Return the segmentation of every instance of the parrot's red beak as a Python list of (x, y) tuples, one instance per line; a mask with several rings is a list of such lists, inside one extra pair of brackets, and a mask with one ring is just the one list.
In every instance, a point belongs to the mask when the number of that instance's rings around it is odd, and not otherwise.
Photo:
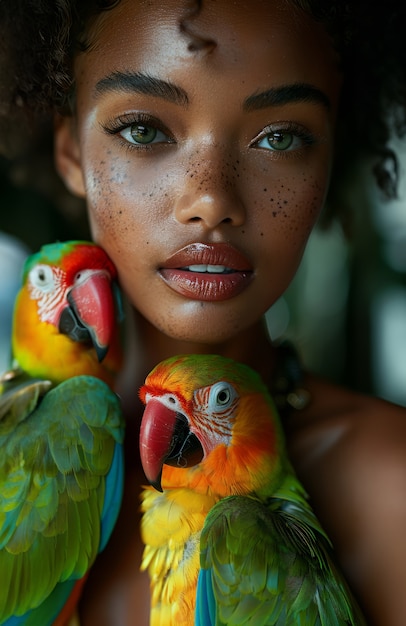
[(96, 351), (99, 361), (103, 360), (107, 353), (116, 324), (116, 313), (113, 287), (110, 276), (107, 272), (98, 270), (84, 270), (77, 280), (67, 296), (69, 306), (64, 309), (59, 324), (59, 331), (68, 335), (75, 341), (85, 342), (90, 340)]
[(153, 397), (147, 401), (141, 424), (140, 437), (140, 456), (144, 472), (150, 484), (159, 491), (163, 491), (161, 484), (162, 470), (163, 464), (183, 468), (195, 465), (200, 462), (203, 457), (203, 449), (198, 439), (190, 430), (186, 418), (180, 413), (166, 406), (158, 399)]

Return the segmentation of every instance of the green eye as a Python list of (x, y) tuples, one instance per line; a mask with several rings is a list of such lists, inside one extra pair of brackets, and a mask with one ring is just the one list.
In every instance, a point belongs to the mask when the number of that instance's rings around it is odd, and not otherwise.
[(292, 147), (295, 137), (292, 133), (279, 131), (275, 131), (267, 134), (259, 143), (258, 141), (258, 147), (266, 148), (274, 150), (281, 151), (287, 150)]
[(148, 144), (153, 142), (156, 138), (158, 133), (157, 129), (147, 125), (141, 124), (133, 124), (130, 128), (130, 135), (134, 142), (144, 144)]
[(304, 147), (313, 145), (315, 142), (315, 136), (305, 128), (298, 125), (289, 124), (287, 127), (272, 128), (268, 127), (263, 130), (260, 137), (252, 144), (255, 147), (274, 152), (289, 152), (297, 150)]
[(129, 143), (135, 146), (140, 146), (140, 147), (158, 143), (171, 143), (170, 139), (163, 131), (159, 130), (156, 126), (140, 122), (136, 122), (127, 126), (118, 132), (128, 143)]

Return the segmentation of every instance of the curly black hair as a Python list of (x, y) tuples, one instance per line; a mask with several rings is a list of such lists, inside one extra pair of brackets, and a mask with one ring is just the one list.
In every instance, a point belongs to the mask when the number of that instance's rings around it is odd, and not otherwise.
[[(406, 11), (404, 0), (386, 0), (384, 5), (366, 0), (285, 0), (322, 22), (331, 36), (340, 56), (344, 75), (344, 82), (339, 119), (335, 179), (340, 180), (339, 172), (346, 170), (355, 159), (365, 155), (373, 159), (377, 182), (388, 197), (396, 195), (397, 171), (397, 160), (388, 144), (394, 132), (402, 137), (406, 128), (406, 46), (403, 40)], [(20, 110), (33, 114), (66, 111), (74, 92), (71, 64), (75, 53), (86, 48), (86, 27), (92, 16), (115, 7), (121, 0), (0, 0), (0, 134), (15, 112)], [(184, 29), (188, 19), (201, 8), (202, 0), (185, 1), (185, 8), (189, 8), (189, 13), (180, 20), (180, 28)]]
[[(0, 0), (0, 39), (3, 43), (2, 48), (3, 68), (1, 74), (8, 77), (8, 85), (3, 81), (3, 94), (0, 94), (4, 102), (4, 88), (8, 86), (9, 91), (6, 95), (6, 100), (11, 94), (14, 104), (22, 106), (29, 110), (38, 111), (47, 111), (65, 107), (72, 87), (71, 61), (76, 51), (83, 49), (86, 45), (85, 32), (88, 21), (92, 16), (116, 6), (121, 0)], [(345, 48), (345, 40), (350, 39), (351, 20), (353, 16), (346, 3), (332, 2), (328, 9), (323, 8), (324, 0), (289, 0), (299, 7), (324, 21), (338, 44), (341, 54)], [(201, 9), (202, 0), (194, 0), (180, 21), (180, 28), (184, 29), (184, 23)]]

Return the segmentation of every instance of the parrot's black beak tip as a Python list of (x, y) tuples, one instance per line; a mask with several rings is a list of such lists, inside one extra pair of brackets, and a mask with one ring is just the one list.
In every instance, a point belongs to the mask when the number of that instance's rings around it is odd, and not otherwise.
[(162, 493), (163, 493), (163, 489), (161, 485), (161, 482), (160, 477), (159, 479), (150, 483), (153, 488), (158, 491)]
[(104, 359), (108, 351), (108, 346), (101, 346), (95, 341), (93, 341), (94, 348), (99, 362), (101, 363)]
[(156, 475), (156, 478), (154, 478), (148, 479), (149, 484), (157, 491), (163, 493), (163, 489), (161, 483), (162, 473), (162, 469), (157, 477)]

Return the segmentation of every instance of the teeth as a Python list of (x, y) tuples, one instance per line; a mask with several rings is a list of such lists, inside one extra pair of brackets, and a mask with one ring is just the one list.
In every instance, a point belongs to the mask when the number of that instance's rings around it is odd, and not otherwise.
[(184, 268), (192, 272), (207, 273), (222, 273), (226, 272), (228, 268), (225, 267), (227, 266), (219, 265), (210, 265), (201, 264), (197, 265), (191, 265), (186, 268)]

